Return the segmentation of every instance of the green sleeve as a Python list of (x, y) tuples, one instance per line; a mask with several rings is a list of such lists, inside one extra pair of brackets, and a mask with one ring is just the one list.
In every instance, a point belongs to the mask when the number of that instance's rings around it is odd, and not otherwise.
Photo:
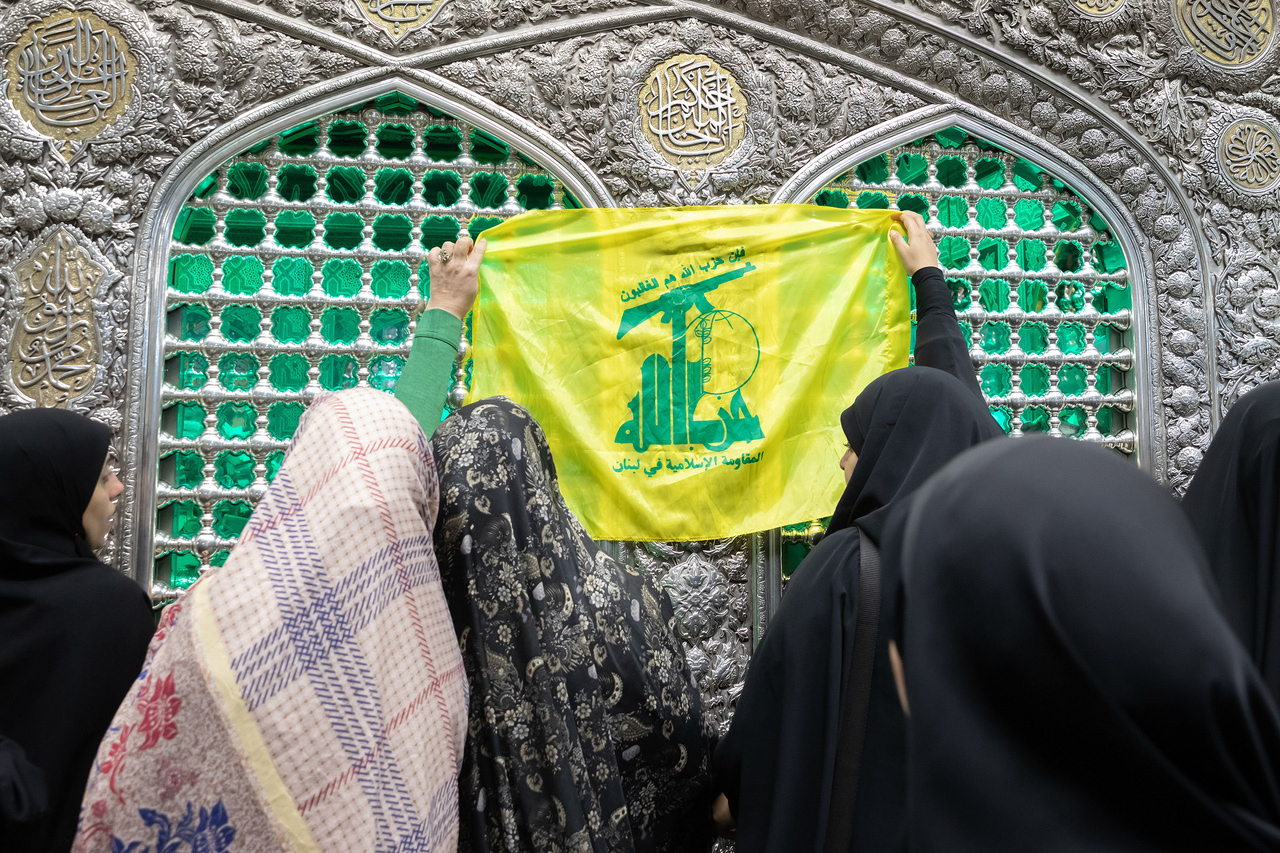
[(462, 321), (449, 312), (441, 309), (431, 309), (422, 313), (418, 320), (411, 352), (396, 384), (395, 396), (408, 407), (429, 438), (439, 425), (449, 389), (463, 328)]

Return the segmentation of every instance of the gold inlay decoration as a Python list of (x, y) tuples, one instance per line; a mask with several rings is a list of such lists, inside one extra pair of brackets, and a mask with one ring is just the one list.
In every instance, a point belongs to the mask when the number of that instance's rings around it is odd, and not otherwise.
[(656, 67), (640, 90), (641, 121), (643, 133), (656, 152), (671, 164), (683, 169), (702, 170), (718, 165), (738, 148), (746, 134), (746, 99), (733, 75), (709, 57), (695, 54), (679, 54)]
[(439, 12), (445, 0), (352, 0), (363, 16), (373, 25), (386, 32), (394, 42), (402, 39), (411, 32), (425, 25)]
[(1275, 30), (1275, 8), (1272, 0), (1177, 0), (1177, 16), (1183, 32), (1193, 47), (1211, 61), (1224, 66), (1241, 66), (1249, 64), (1261, 56), (1271, 43)]

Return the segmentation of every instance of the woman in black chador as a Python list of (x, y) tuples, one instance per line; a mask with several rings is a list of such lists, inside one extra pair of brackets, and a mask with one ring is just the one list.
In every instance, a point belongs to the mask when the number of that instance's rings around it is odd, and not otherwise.
[(1248, 651), (1274, 696), (1280, 701), (1280, 495), (1280, 381), (1272, 381), (1249, 392), (1235, 404), (1221, 424), (1181, 503), (1208, 557), (1210, 570), (1218, 589), (1223, 612)]
[(107, 464), (110, 432), (105, 425), (60, 409), (31, 409), (0, 417), (0, 469), (5, 479), (0, 494), (0, 849), (7, 853), (60, 853), (71, 848), (82, 796), (96, 750), (118, 706), (140, 670), (154, 624), (147, 596), (137, 584), (98, 561), (94, 554), (108, 534), (121, 484)]
[(886, 526), (885, 556), (898, 552), (903, 582), (898, 633), (909, 717), (907, 842), (912, 853), (1022, 853), (1026, 851), (1216, 851), (1280, 851), (1280, 723), (1272, 697), (1214, 601), (1203, 555), (1176, 502), (1147, 476), (1112, 452), (1077, 442), (1036, 438), (975, 448), (930, 480)]
[[(904, 801), (905, 727), (889, 667), (885, 626), (891, 614), (873, 603), (875, 590), (864, 586), (863, 553), (880, 540), (886, 514), (951, 459), (971, 446), (1003, 434), (985, 405), (932, 241), (919, 215), (903, 213), (909, 244), (894, 234), (895, 245), (912, 278), (917, 304), (916, 366), (893, 371), (869, 384), (840, 418), (850, 448), (840, 463), (848, 481), (823, 540), (795, 571), (782, 603), (753, 657), (731, 727), (715, 753), (716, 784), (726, 795), (717, 808), (717, 824), (726, 829), (725, 804), (733, 818), (738, 853), (890, 850), (901, 841)], [(880, 567), (879, 584), (887, 589), (896, 579), (897, 566), (886, 560)], [(861, 689), (849, 685), (859, 656), (870, 669)], [(854, 740), (842, 752), (839, 742), (852, 731)]]
[(599, 550), (563, 502), (545, 435), (528, 413), (503, 397), (467, 405), (442, 423), (432, 439), (440, 480), (440, 506), (435, 535), (443, 585), (458, 635), (470, 688), (468, 733), (459, 781), (460, 850), (623, 853), (707, 850), (711, 841), (709, 769), (710, 743), (700, 699), (674, 628), (674, 611), (665, 593), (637, 571), (621, 565)]

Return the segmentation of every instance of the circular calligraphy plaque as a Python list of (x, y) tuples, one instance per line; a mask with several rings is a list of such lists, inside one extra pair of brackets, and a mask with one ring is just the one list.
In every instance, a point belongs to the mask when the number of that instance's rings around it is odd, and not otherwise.
[(733, 75), (709, 57), (698, 54), (679, 54), (656, 66), (640, 90), (639, 101), (642, 132), (659, 156), (678, 168), (689, 170), (703, 170), (720, 164), (740, 146), (746, 134), (746, 99)]
[(90, 138), (100, 133), (125, 112), (132, 99), (132, 79), (136, 66), (128, 43), (117, 28), (90, 11), (61, 10), (33, 23), (22, 33), (7, 58), (8, 94), (13, 107), (39, 133), (60, 142)]
[(385, 32), (395, 42), (400, 41), (411, 32), (429, 23), (443, 6), (443, 0), (355, 0), (355, 4), (363, 16), (374, 26)]
[(1104, 18), (1108, 17), (1119, 11), (1125, 4), (1126, 0), (1072, 0), (1074, 7), (1080, 12), (1089, 17)]
[(1182, 33), (1192, 48), (1214, 65), (1229, 68), (1241, 68), (1252, 64), (1262, 58), (1271, 44), (1275, 34), (1275, 0), (1175, 0), (1175, 14)]
[(1250, 193), (1265, 193), (1280, 187), (1280, 134), (1274, 126), (1260, 120), (1248, 118), (1235, 121), (1225, 128), (1217, 145), (1219, 162), (1229, 179), (1241, 189)]

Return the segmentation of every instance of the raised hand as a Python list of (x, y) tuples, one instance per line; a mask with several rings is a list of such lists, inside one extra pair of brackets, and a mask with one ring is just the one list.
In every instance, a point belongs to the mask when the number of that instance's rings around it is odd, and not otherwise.
[(941, 268), (936, 245), (927, 229), (924, 218), (912, 211), (895, 212), (893, 217), (903, 224), (907, 232), (906, 239), (896, 232), (891, 232), (890, 238), (908, 274), (912, 275), (919, 270), (928, 267)]
[(456, 243), (446, 242), (428, 253), (428, 266), (430, 277), (430, 297), (423, 309), (442, 309), (450, 312), (460, 319), (464, 318), (475, 302), (479, 290), (478, 272), (488, 241), (483, 238), (477, 243), (473, 243), (470, 237), (464, 235)]

